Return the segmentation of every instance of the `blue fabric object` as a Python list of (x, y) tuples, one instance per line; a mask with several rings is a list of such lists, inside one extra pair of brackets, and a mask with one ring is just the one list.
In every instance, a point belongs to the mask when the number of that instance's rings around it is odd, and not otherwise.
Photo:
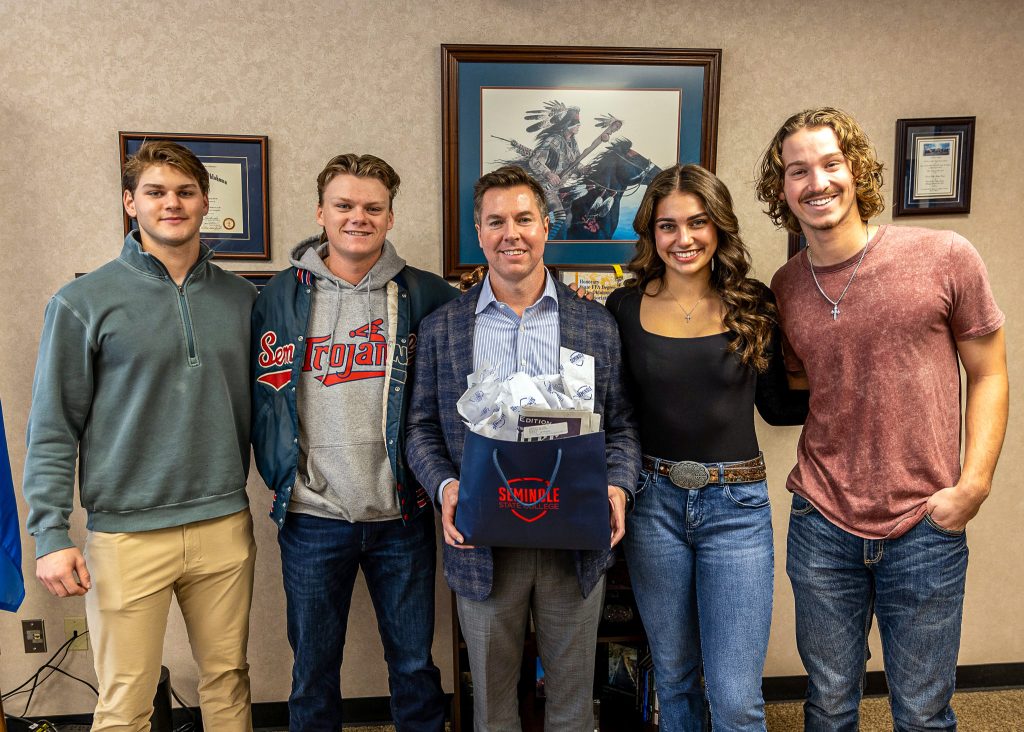
[(787, 570), (794, 592), (798, 650), (809, 677), (805, 706), (805, 732), (855, 732), (860, 728), (858, 714), (872, 617), (877, 618), (895, 731), (957, 729), (957, 720), (950, 703), (954, 690), (968, 559), (967, 533), (944, 530), (926, 516), (906, 534), (891, 540), (867, 540), (836, 527), (799, 494), (793, 495), (788, 537)]
[(22, 556), (18, 513), (9, 459), (1, 405), (0, 408), (0, 485), (0, 609), (16, 613), (25, 596), (24, 579), (21, 566)]
[[(662, 732), (699, 732), (706, 729), (705, 691), (709, 702), (712, 728), (741, 732), (764, 732), (765, 714), (761, 686), (772, 614), (774, 559), (770, 504), (766, 481), (708, 486), (699, 490), (683, 490), (655, 470), (642, 472), (623, 544), (635, 596), (651, 648)], [(701, 685), (702, 666), (705, 685)]]
[(551, 549), (606, 550), (610, 542), (604, 432), (568, 438), (531, 442), (500, 441), (474, 433), (466, 434), (462, 465), (456, 526), (468, 545)]
[(430, 657), (434, 628), (434, 601), (436, 552), (433, 513), (425, 511), (407, 524), (400, 520), (355, 523), (290, 512), (278, 535), (287, 605), (288, 639), (294, 653), (291, 692), (288, 705), (291, 729), (306, 732), (337, 732), (342, 726), (342, 699), (339, 678), (354, 581), (361, 567), (376, 615), (388, 669), (392, 717), (398, 729), (409, 732), (444, 732), (445, 702), (439, 671)]

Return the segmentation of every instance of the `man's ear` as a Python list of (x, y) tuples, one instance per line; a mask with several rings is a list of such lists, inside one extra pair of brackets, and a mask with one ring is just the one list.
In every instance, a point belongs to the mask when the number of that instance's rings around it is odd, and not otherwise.
[(123, 192), (123, 205), (130, 218), (137, 218), (133, 195), (131, 191), (125, 189)]

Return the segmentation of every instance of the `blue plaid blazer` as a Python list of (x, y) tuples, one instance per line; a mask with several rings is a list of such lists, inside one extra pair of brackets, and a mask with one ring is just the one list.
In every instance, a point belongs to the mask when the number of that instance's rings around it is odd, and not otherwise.
[[(459, 298), (444, 305), (422, 321), (419, 328), (414, 376), (406, 430), (407, 462), (436, 505), (436, 492), (442, 480), (459, 476), (466, 429), (455, 405), (466, 388), (466, 378), (473, 370), (473, 348), (476, 306), (481, 286), (477, 285)], [(633, 493), (640, 468), (640, 447), (623, 378), (620, 339), (615, 319), (602, 305), (580, 299), (564, 285), (558, 284), (558, 297), (561, 346), (595, 356), (595, 411), (602, 414), (602, 424), (606, 434), (608, 482)], [(489, 596), (493, 582), (493, 560), (490, 547), (458, 550), (444, 544), (444, 575), (454, 592), (469, 599), (482, 600)], [(612, 551), (575, 551), (576, 569), (582, 595), (587, 596), (613, 560)]]

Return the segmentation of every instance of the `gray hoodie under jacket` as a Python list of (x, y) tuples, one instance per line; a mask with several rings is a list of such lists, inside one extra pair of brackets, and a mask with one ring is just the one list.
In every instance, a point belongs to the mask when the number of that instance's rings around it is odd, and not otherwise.
[(314, 274), (314, 289), (297, 394), (299, 434), (299, 463), (289, 511), (352, 522), (393, 520), (402, 517), (399, 501), (386, 450), (384, 427), (385, 376), (388, 364), (391, 327), (397, 320), (397, 289), (391, 281), (406, 264), (389, 241), (385, 241), (380, 258), (360, 282), (353, 285), (333, 275), (324, 260), (329, 245), (312, 236), (292, 249), (291, 264)]

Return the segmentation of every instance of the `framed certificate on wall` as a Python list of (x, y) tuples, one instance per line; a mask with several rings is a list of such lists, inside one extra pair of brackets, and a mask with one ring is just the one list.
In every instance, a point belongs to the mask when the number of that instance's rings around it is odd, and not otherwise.
[[(146, 140), (166, 140), (175, 142), (191, 150), (205, 166), (210, 175), (209, 210), (200, 229), (201, 240), (214, 250), (216, 259), (270, 260), (268, 171), (267, 160), (268, 137), (264, 136), (210, 135), (167, 133), (119, 132), (120, 161), (122, 168), (128, 157), (136, 153)], [(137, 227), (134, 221), (123, 211), (124, 234)]]
[(898, 216), (970, 213), (975, 117), (958, 117), (953, 118), (918, 118), (897, 120), (894, 166), (895, 174), (893, 215)]

